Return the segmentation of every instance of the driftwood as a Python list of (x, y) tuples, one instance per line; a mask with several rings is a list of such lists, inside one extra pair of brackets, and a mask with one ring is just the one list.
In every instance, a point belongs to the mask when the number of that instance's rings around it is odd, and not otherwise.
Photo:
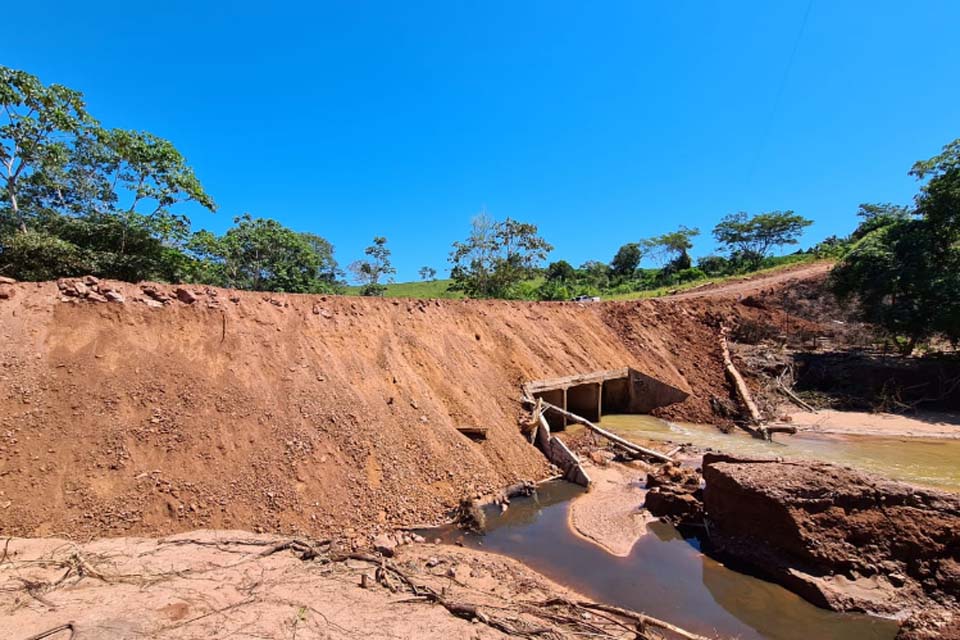
[(747, 424), (740, 423), (740, 426), (754, 437), (766, 440), (770, 440), (770, 430), (763, 425), (763, 420), (758, 407), (754, 401), (745, 381), (732, 361), (726, 337), (728, 332), (728, 327), (721, 326), (719, 339), (725, 370), (733, 385), (739, 399), (747, 414)]
[(76, 632), (73, 622), (69, 622), (31, 636), (23, 640), (41, 640), (60, 633), (64, 631), (69, 631), (70, 633), (66, 640), (69, 640), (73, 638)]
[(794, 404), (803, 409), (812, 413), (817, 413), (817, 410), (812, 406), (800, 398), (788, 387), (784, 384), (783, 380), (784, 376), (790, 369), (789, 367), (785, 367), (783, 371), (777, 379), (778, 389), (791, 400)]
[(733, 363), (730, 354), (726, 337), (728, 330), (724, 325), (720, 330), (719, 343), (721, 348), (725, 369), (727, 374), (733, 383), (738, 396), (746, 409), (750, 423), (754, 425), (761, 425), (763, 421), (759, 409), (754, 401), (745, 381)]
[[(569, 419), (582, 424), (592, 431), (606, 438), (632, 453), (645, 455), (666, 462), (673, 462), (673, 458), (658, 451), (646, 448), (629, 441), (600, 427), (586, 419), (545, 401), (541, 401), (543, 407), (547, 410), (553, 411)], [(527, 403), (534, 404), (533, 400), (529, 398), (524, 398)]]

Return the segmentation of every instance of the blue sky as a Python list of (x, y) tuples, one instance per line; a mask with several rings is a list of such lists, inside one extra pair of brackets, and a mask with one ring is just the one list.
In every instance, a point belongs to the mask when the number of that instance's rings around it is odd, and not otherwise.
[(430, 264), (445, 274), (450, 243), (465, 236), (472, 216), (484, 207), (491, 215), (533, 222), (556, 248), (550, 259), (608, 260), (621, 244), (687, 224), (704, 230), (693, 252), (699, 256), (714, 250), (709, 230), (726, 212), (789, 209), (815, 220), (803, 243), (852, 230), (859, 202), (909, 202), (917, 185), (905, 174), (914, 160), (930, 157), (960, 133), (959, 37), (960, 3), (953, 0), (895, 1), (671, 2), (367, 2), (353, 0), (282, 7), (268, 3), (14, 3), (4, 8), (7, 25), (0, 47), (0, 62), (84, 91), (93, 114), (108, 126), (144, 129), (174, 141), (220, 206), (216, 215), (192, 211), (194, 227), (222, 231), (242, 212), (278, 219), (295, 229), (316, 232), (333, 241), (342, 266), (357, 258), (374, 235), (387, 235), (401, 280), (415, 279), (417, 268)]

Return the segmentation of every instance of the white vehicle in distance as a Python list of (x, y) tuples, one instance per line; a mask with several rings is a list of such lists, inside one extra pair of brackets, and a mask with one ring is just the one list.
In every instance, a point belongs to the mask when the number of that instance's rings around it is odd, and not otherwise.
[(571, 301), (580, 302), (598, 302), (602, 299), (598, 296), (591, 296), (583, 294), (575, 297), (571, 299)]

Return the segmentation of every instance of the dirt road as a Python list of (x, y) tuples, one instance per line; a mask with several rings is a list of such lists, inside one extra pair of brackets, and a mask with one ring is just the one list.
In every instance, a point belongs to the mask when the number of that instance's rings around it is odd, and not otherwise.
[(820, 277), (828, 273), (832, 268), (835, 262), (827, 260), (804, 264), (765, 274), (754, 276), (747, 276), (743, 278), (718, 284), (709, 284), (690, 290), (668, 296), (669, 300), (686, 300), (702, 298), (743, 297), (771, 288), (786, 286), (793, 282), (798, 282)]

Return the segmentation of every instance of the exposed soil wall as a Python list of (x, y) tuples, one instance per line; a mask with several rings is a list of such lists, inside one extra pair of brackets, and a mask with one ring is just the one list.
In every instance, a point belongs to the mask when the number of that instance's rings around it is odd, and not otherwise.
[[(543, 457), (518, 431), (520, 382), (627, 365), (692, 393), (686, 401), (667, 410), (666, 415), (692, 421), (711, 422), (710, 396), (728, 394), (716, 342), (715, 317), (738, 312), (736, 302), (687, 300), (592, 304), (485, 301), (415, 301), (246, 293), (224, 290), (100, 283), (98, 297), (64, 296), (55, 283), (5, 285), (0, 305), (0, 525), (2, 535), (101, 535), (164, 534), (201, 527), (358, 536), (375, 529), (439, 518), (465, 494), (490, 491), (521, 479), (538, 479), (551, 473)], [(458, 424), (487, 426), (488, 439), (475, 443), (456, 431)]]
[(704, 508), (709, 526), (710, 551), (782, 583), (820, 606), (843, 611), (863, 611), (905, 618), (921, 614), (929, 618), (912, 637), (943, 637), (940, 624), (960, 624), (960, 496), (916, 488), (825, 463), (803, 462), (747, 461), (709, 454), (704, 459)]

